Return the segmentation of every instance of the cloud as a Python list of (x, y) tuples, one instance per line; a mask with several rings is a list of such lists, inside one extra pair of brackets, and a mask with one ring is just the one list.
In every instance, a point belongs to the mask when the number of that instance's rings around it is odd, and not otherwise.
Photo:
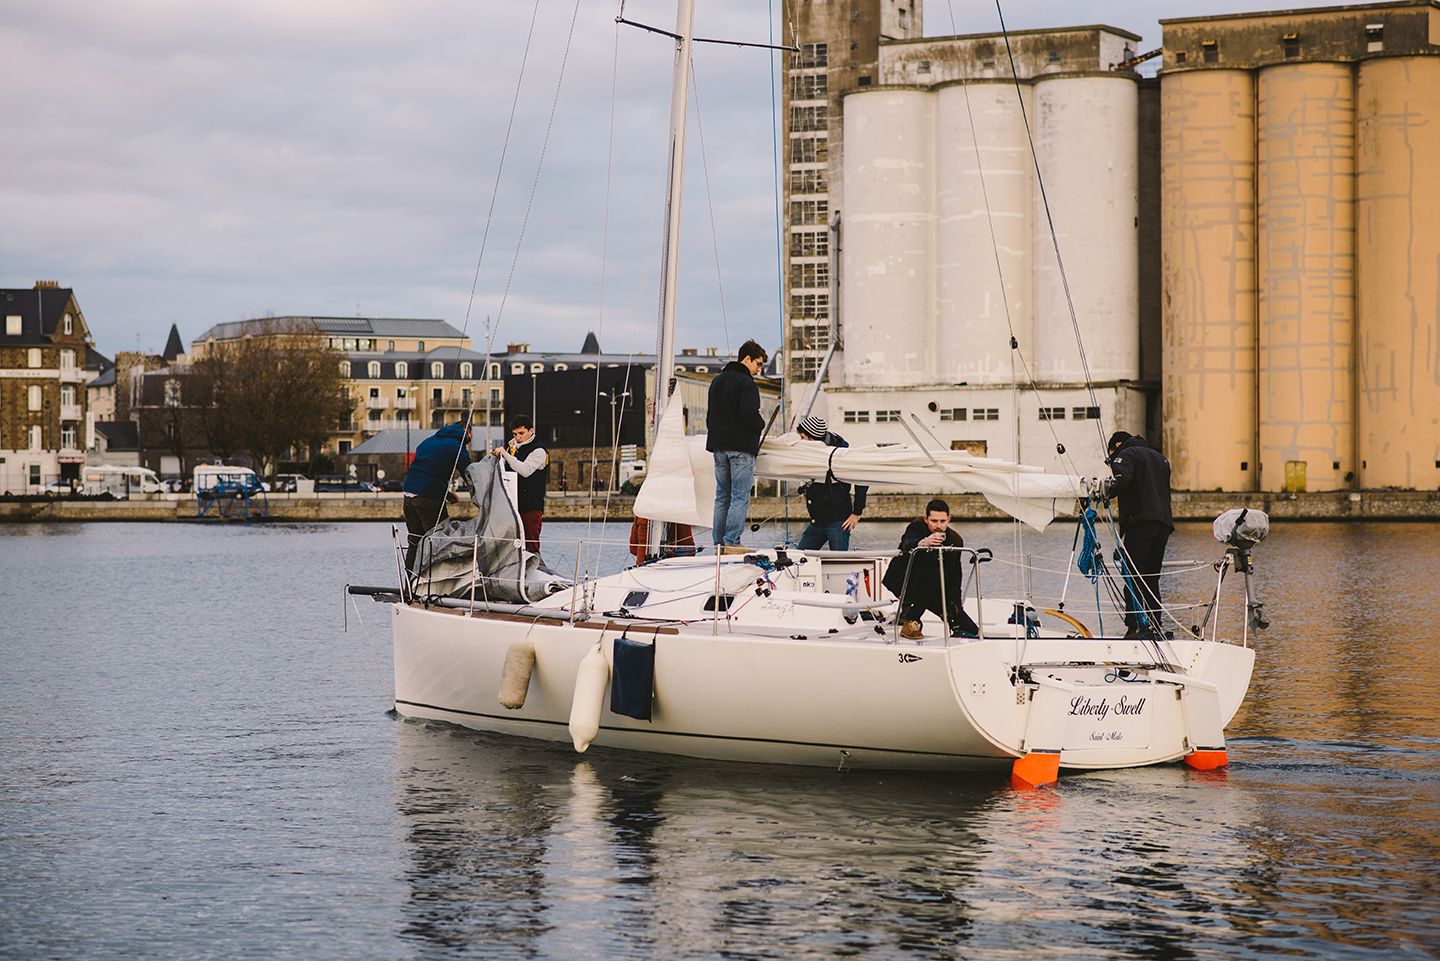
[[(445, 318), (483, 341), (484, 317), (498, 318), (497, 341), (524, 340), (539, 348), (572, 349), (595, 327), (607, 349), (652, 349), (659, 266), (659, 226), (673, 45), (667, 38), (615, 26), (616, 4), (581, 1), (558, 102), (553, 99), (571, 22), (572, 3), (468, 3), (461, 0), (196, 3), (189, 0), (52, 0), (10, 9), (0, 27), (0, 108), (11, 122), (0, 187), (0, 286), (25, 286), (42, 277), (74, 287), (101, 350), (160, 348), (173, 321), (188, 340), (214, 323), (275, 311)], [(679, 338), (683, 345), (731, 347), (747, 337), (779, 343), (770, 55), (761, 50), (706, 46), (695, 55), (700, 130), (692, 121), (686, 186)], [(695, 31), (704, 36), (766, 41), (770, 0), (700, 4)], [(1085, 15), (1159, 38), (1153, 17), (1194, 14), (1195, 6), (1104, 2)], [(993, 7), (931, 3), (926, 11), (929, 34), (948, 33), (951, 8), (960, 32), (994, 30)], [(675, 16), (669, 0), (630, 0), (626, 16), (670, 30)], [(1054, 4), (1007, 4), (1012, 29), (1050, 25)], [(513, 128), (506, 134), (523, 56), (524, 74)]]

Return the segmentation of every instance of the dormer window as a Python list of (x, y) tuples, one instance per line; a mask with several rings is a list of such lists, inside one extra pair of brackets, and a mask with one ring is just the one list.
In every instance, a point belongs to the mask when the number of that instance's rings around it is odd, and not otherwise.
[(352, 376), (352, 371), (351, 364), (348, 360), (339, 362), (339, 369), (342, 377), (348, 379)]
[(73, 333), (73, 319), (71, 313), (65, 313), (63, 319), (63, 333), (68, 335)]
[(397, 361), (395, 364), (395, 377), (398, 379), (403, 379), (408, 378), (408, 363), (403, 361)]
[(381, 364), (377, 361), (371, 361), (367, 366), (367, 374), (370, 379), (379, 379), (381, 376)]
[(442, 362), (433, 362), (431, 365), (431, 375), (432, 379), (442, 379), (444, 375), (443, 366)]
[(463, 362), (460, 366), (460, 379), (469, 380), (473, 378), (473, 365), (469, 362)]

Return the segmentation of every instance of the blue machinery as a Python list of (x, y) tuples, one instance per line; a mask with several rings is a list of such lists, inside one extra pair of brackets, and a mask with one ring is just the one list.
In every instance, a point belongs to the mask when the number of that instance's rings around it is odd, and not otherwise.
[(213, 516), (218, 518), (247, 521), (253, 517), (262, 518), (268, 515), (268, 500), (253, 473), (238, 473), (217, 475), (214, 486), (204, 491), (197, 491), (197, 517)]

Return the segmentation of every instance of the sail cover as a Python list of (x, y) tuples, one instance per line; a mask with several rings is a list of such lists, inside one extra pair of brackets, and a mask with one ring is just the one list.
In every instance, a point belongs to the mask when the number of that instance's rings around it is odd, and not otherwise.
[(466, 469), (477, 511), (473, 519), (444, 519), (421, 540), (414, 560), (418, 589), (427, 594), (460, 597), (472, 596), (481, 601), (527, 602), (571, 586), (571, 581), (545, 567), (539, 555), (525, 550), (519, 514), (503, 487), (500, 459), (486, 456)]
[[(1082, 492), (1081, 477), (1048, 473), (1037, 468), (952, 450), (922, 449), (912, 445), (870, 445), (835, 449), (792, 432), (763, 442), (756, 464), (756, 477), (794, 481), (823, 480), (829, 469), (838, 480), (853, 484), (904, 488), (927, 492), (950, 491), (982, 494), (991, 505), (1041, 531), (1059, 514), (1074, 512)], [(636, 500), (635, 513), (641, 517), (707, 527), (711, 524), (715, 489), (712, 460), (702, 435), (685, 437), (676, 415), (672, 431), (665, 430), (678, 404), (671, 404), (665, 413), (647, 475)]]

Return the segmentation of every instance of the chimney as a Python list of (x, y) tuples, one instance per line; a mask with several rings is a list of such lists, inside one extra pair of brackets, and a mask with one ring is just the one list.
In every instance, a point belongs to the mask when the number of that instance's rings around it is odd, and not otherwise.
[(682, 348), (681, 354), (685, 357), (693, 357), (698, 356), (698, 350), (695, 348)]
[(706, 347), (706, 357), (716, 357), (718, 354), (718, 347)]
[(34, 284), (34, 289), (38, 290), (45, 289), (58, 289), (59, 285), (58, 281), (52, 280), (36, 280)]
[(509, 343), (507, 346), (507, 353), (530, 353), (530, 345), (527, 343)]

